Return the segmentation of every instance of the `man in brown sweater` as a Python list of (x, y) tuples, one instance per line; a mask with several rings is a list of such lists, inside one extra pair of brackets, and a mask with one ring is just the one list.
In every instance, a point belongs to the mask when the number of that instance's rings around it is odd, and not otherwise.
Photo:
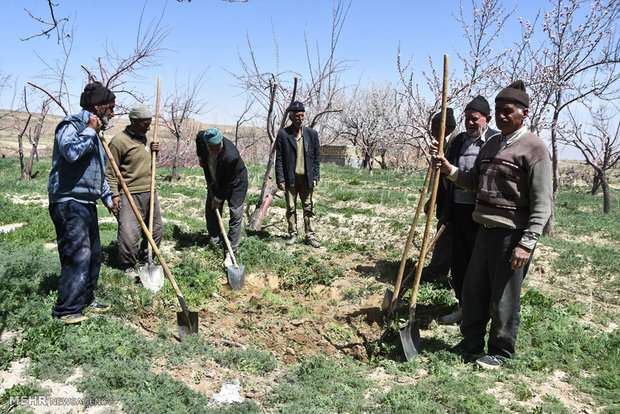
[[(524, 123), (529, 111), (529, 98), (522, 81), (516, 81), (499, 92), (495, 100), (495, 121), (501, 133), (490, 138), (480, 150), (473, 167), (468, 172), (452, 166), (444, 157), (433, 156), (433, 161), (449, 179), (459, 186), (472, 191), (477, 191), (476, 203), (472, 217), (480, 225), (473, 251), (465, 276), (462, 293), (463, 319), (461, 326), (463, 340), (450, 351), (478, 356), (476, 363), (484, 369), (498, 368), (505, 360), (514, 356), (519, 319), (521, 285), (526, 273), (537, 241), (550, 215), (553, 203), (551, 162), (547, 148), (539, 137), (529, 132)], [(486, 326), (491, 319), (487, 351), (484, 355)]]
[[(152, 117), (150, 109), (145, 104), (136, 104), (129, 113), (130, 124), (121, 133), (114, 136), (108, 145), (116, 163), (138, 209), (144, 221), (148, 227), (150, 191), (151, 159), (151, 151), (159, 152), (159, 142), (148, 143), (146, 133), (150, 128)], [(141, 227), (115, 174), (109, 160), (106, 166), (106, 178), (113, 193), (113, 203), (119, 207), (117, 240), (118, 244), (118, 266), (126, 272), (132, 278), (138, 278), (136, 270), (138, 244), (141, 233)], [(154, 197), (153, 232), (152, 236), (158, 247), (162, 237), (163, 227), (157, 193)], [(146, 256), (148, 240), (143, 237), (140, 247), (141, 256)]]

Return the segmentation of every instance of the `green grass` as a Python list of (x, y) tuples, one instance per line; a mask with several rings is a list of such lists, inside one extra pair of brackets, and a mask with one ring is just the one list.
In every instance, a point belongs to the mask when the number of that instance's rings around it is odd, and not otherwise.
[[(257, 340), (249, 340), (247, 350), (215, 346), (208, 334), (188, 336), (182, 343), (174, 341), (174, 309), (178, 308), (177, 298), (168, 282), (160, 293), (152, 294), (128, 281), (122, 271), (115, 269), (116, 227), (114, 223), (100, 224), (104, 261), (96, 295), (114, 304), (110, 314), (96, 315), (79, 326), (65, 326), (52, 320), (49, 313), (55, 301), (60, 265), (54, 248), (44, 248), (45, 242), (55, 244), (55, 233), (47, 209), (39, 204), (14, 204), (15, 197), (45, 201), (49, 158), (35, 164), (33, 180), (20, 182), (18, 161), (4, 158), (0, 162), (0, 225), (24, 222), (26, 226), (0, 235), (0, 332), (10, 330), (18, 333), (13, 340), (0, 343), (0, 369), (7, 370), (12, 361), (29, 357), (31, 377), (0, 393), (0, 409), (7, 412), (9, 397), (40, 395), (39, 380), (65, 381), (79, 367), (84, 372), (75, 384), (86, 397), (112, 398), (127, 412), (322, 413), (368, 412), (489, 413), (511, 412), (564, 413), (572, 410), (555, 397), (545, 394), (533, 404), (539, 385), (553, 381), (554, 372), (562, 371), (570, 391), (592, 401), (594, 412), (620, 412), (620, 329), (611, 325), (619, 320), (615, 307), (593, 308), (577, 299), (530, 288), (523, 295), (516, 357), (495, 373), (480, 372), (469, 360), (447, 353), (444, 349), (459, 340), (458, 329), (427, 324), (420, 357), (404, 363), (398, 331), (399, 324), (407, 318), (407, 311), (399, 312), (381, 352), (364, 363), (347, 357), (305, 356), (300, 348), (296, 363), (284, 363), (280, 352)], [(355, 304), (382, 292), (397, 270), (402, 247), (382, 249), (345, 240), (325, 241), (326, 249), (317, 254), (300, 245), (285, 249), (283, 241), (268, 228), (258, 232), (245, 230), (237, 257), (249, 273), (276, 275), (281, 283), (277, 288), (259, 287), (239, 305), (237, 328), (263, 335), (292, 320), (307, 318), (320, 324), (315, 308)], [(589, 196), (586, 188), (561, 186), (556, 207), (556, 235), (541, 238), (540, 244), (554, 251), (548, 285), (553, 293), (554, 279), (559, 274), (575, 278), (587, 277), (617, 305), (620, 246), (620, 222), (617, 212), (603, 216), (601, 196)], [(377, 170), (372, 176), (366, 171), (327, 165), (323, 167), (317, 209), (320, 218), (330, 214), (332, 227), (346, 227), (354, 215), (373, 217), (376, 211), (399, 208), (414, 209), (425, 172), (411, 173)], [(186, 209), (178, 208), (164, 213), (166, 218), (179, 221), (164, 224), (164, 239), (174, 246), (165, 256), (190, 308), (216, 312), (229, 297), (221, 289), (223, 251), (205, 244), (203, 217), (188, 217)], [(193, 391), (186, 383), (211, 380), (197, 369), (193, 378), (175, 378), (169, 369), (190, 366), (202, 367), (213, 363), (226, 378), (240, 378), (243, 386), (252, 387), (255, 377), (267, 384), (266, 394), (238, 405), (210, 409), (207, 394)], [(201, 168), (181, 169), (180, 184), (166, 182), (171, 169), (159, 169), (159, 196), (170, 199), (182, 197), (186, 208), (201, 211), (206, 194)], [(419, 311), (450, 308), (454, 303), (448, 286), (422, 282), (418, 296)], [(345, 346), (361, 332), (347, 319), (333, 319), (321, 327), (327, 340)], [(350, 283), (339, 299), (326, 299), (316, 294), (316, 286), (333, 286), (338, 279)], [(142, 311), (161, 318), (150, 338), (134, 328)], [(258, 194), (264, 166), (248, 164), (251, 194)], [(343, 268), (341, 263), (359, 261), (381, 264), (353, 270)], [(400, 217), (387, 217), (393, 231), (409, 227)], [(613, 189), (613, 207), (618, 206), (620, 191)], [(107, 210), (99, 205), (99, 217), (108, 216)], [(596, 235), (594, 244), (582, 240), (590, 235)], [(273, 206), (284, 207), (284, 200), (275, 199)], [(247, 203), (255, 204), (256, 195), (250, 196)], [(364, 320), (366, 314), (347, 316)], [(501, 400), (494, 389), (502, 390)], [(269, 319), (269, 326), (259, 323)]]

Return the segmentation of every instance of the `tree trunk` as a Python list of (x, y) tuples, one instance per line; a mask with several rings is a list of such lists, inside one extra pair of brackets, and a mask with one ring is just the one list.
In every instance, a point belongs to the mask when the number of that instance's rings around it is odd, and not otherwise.
[(171, 182), (175, 183), (176, 182), (177, 182), (179, 177), (178, 172), (178, 167), (180, 155), (180, 149), (181, 135), (177, 136), (176, 144), (174, 158), (173, 157), (172, 171)]
[(612, 207), (610, 190), (608, 181), (604, 171), (601, 171), (600, 181), (603, 193), (603, 210), (604, 214), (610, 214), (612, 211)]
[(543, 235), (548, 236), (553, 235), (555, 226), (555, 218), (554, 209), (559, 182), (558, 150), (557, 141), (557, 124), (559, 116), (559, 112), (554, 110), (553, 121), (551, 127), (551, 145), (552, 151), (551, 155), (553, 184), (553, 203), (550, 217), (546, 225), (543, 230)]
[(27, 173), (27, 180), (31, 180), (32, 174), (33, 162), (36, 156), (38, 163), (38, 157), (37, 150), (41, 135), (44, 121), (50, 108), (50, 104), (49, 100), (43, 101), (43, 103), (40, 115), (34, 130), (34, 135), (31, 141), (32, 149), (30, 153), (29, 160), (26, 173)]
[(595, 173), (594, 176), (591, 190), (590, 191), (591, 195), (596, 195), (601, 185), (601, 180), (599, 176), (599, 174)]
[(250, 217), (250, 221), (249, 226), (255, 230), (260, 230), (270, 204), (277, 191), (277, 186), (274, 187), (272, 183), (273, 171), (275, 163), (276, 154), (275, 141), (271, 143), (270, 152), (266, 169), (263, 179), (260, 196), (253, 212)]

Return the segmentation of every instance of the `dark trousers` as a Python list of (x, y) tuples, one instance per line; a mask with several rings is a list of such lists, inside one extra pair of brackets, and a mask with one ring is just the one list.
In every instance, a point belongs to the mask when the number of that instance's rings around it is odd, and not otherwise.
[[(118, 231), (117, 235), (118, 249), (118, 264), (121, 269), (135, 267), (137, 260), (138, 244), (142, 230), (141, 226), (130, 204), (126, 195), (122, 193), (121, 198), (121, 208), (118, 219)], [(150, 192), (144, 192), (140, 193), (132, 194), (132, 198), (143, 220), (148, 227), (148, 223), (150, 203)], [(154, 207), (152, 236), (157, 246), (159, 246), (163, 232), (163, 227), (157, 194), (155, 192), (154, 197)], [(140, 246), (140, 255), (146, 257), (148, 241), (144, 234)]]
[(432, 281), (446, 277), (450, 271), (452, 251), (451, 232), (451, 224), (446, 222), (444, 230), (437, 240), (434, 247), (430, 263), (422, 269), (421, 279), (425, 281)]
[[(243, 212), (244, 202), (239, 206), (232, 206), (229, 199), (228, 202), (230, 216), (229, 221), (229, 225), (228, 238), (231, 245), (231, 248), (235, 253), (240, 243)], [(208, 189), (207, 194), (207, 198), (205, 208), (205, 215), (208, 234), (212, 237), (217, 237), (221, 236), (221, 232), (215, 211), (210, 207), (213, 199), (213, 195), (212, 191)], [(223, 205), (222, 201), (219, 211), (222, 216)]]
[(51, 312), (54, 317), (77, 313), (94, 300), (94, 292), (98, 280), (101, 262), (101, 252), (96, 205), (92, 204), (84, 204), (71, 200), (64, 202), (50, 204), (49, 211), (56, 230), (58, 248), (61, 265), (61, 273), (58, 285), (58, 296), (56, 304)]
[(451, 238), (451, 274), (452, 284), (457, 300), (461, 303), (463, 285), (468, 265), (473, 251), (479, 224), (473, 221), (472, 214), (475, 208), (475, 204), (466, 204), (452, 203), (450, 212)]
[(522, 237), (524, 231), (500, 228), (487, 228), (480, 226), (476, 239), (473, 253), (466, 274), (462, 294), (463, 320), (460, 327), (464, 346), (472, 353), (480, 353), (484, 351), (486, 329), (488, 321), (491, 320), (487, 354), (511, 358), (514, 354), (519, 320), (521, 288), (528, 266), (514, 272), (509, 265), (512, 252)]

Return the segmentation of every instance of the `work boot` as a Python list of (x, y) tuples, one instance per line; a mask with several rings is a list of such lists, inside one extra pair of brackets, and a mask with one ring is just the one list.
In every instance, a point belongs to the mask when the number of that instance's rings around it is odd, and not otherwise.
[(87, 308), (87, 309), (92, 311), (101, 313), (106, 312), (111, 309), (111, 305), (106, 303), (100, 302), (96, 300), (93, 300)]
[(449, 314), (443, 316), (438, 319), (438, 323), (442, 325), (449, 325), (453, 324), (462, 322), (463, 316), (462, 307), (459, 306), (455, 311)]
[(285, 244), (289, 246), (294, 245), (297, 239), (297, 235), (293, 234), (294, 235), (290, 235), (286, 240)]
[(89, 318), (81, 313), (77, 313), (75, 314), (64, 315), (57, 318), (59, 320), (64, 323), (68, 325), (71, 324), (77, 324), (87, 320)]
[(310, 238), (305, 240), (305, 244), (310, 246), (314, 248), (321, 248), (321, 244), (314, 238)]

